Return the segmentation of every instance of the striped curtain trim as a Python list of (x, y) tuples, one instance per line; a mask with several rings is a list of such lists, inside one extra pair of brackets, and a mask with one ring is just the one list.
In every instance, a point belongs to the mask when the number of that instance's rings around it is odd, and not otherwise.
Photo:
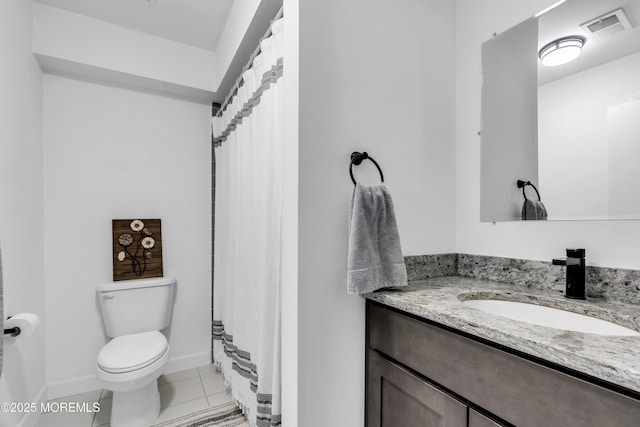
[[(269, 89), (271, 85), (277, 82), (283, 74), (283, 58), (279, 58), (276, 63), (271, 69), (263, 74), (261, 84), (252, 95), (251, 97), (236, 114), (225, 129), (220, 136), (214, 137), (214, 146), (220, 146), (229, 136), (242, 122), (243, 118), (250, 116), (255, 106), (259, 105), (262, 94)], [(216, 116), (221, 118), (224, 112), (224, 111), (219, 111)], [(227, 104), (230, 105), (233, 101), (233, 99)]]
[(257, 393), (257, 426), (262, 427), (281, 426), (281, 415), (272, 415), (272, 394), (263, 394)]
[(251, 390), (256, 393), (257, 405), (256, 423), (257, 427), (268, 427), (281, 426), (281, 414), (272, 414), (272, 394), (267, 394), (257, 393), (258, 381), (258, 375), (256, 365), (252, 363), (250, 353), (239, 349), (233, 344), (233, 336), (226, 333), (223, 322), (219, 321), (213, 321), (213, 339), (221, 341), (222, 343), (225, 355), (231, 359), (232, 365), (232, 369), (237, 372), (243, 377), (249, 379)]
[(225, 355), (231, 359), (232, 363), (232, 369), (237, 372), (242, 376), (250, 381), (250, 387), (253, 392), (257, 392), (258, 377), (256, 364), (251, 363), (250, 353), (239, 350), (233, 343), (233, 338), (230, 334), (222, 333), (222, 341)]

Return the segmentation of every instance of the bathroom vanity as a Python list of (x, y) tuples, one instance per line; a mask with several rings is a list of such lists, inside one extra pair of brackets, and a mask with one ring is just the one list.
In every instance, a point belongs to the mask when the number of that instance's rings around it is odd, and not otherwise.
[(564, 301), (562, 296), (491, 281), (453, 276), (430, 279), (413, 283), (404, 290), (387, 290), (367, 295), (366, 360), (366, 426), (510, 426), (640, 426), (640, 336), (610, 336), (568, 331), (518, 322), (483, 312), (463, 304), (461, 300), (475, 298), (511, 299), (542, 304), (598, 316), (637, 330), (640, 323), (637, 306), (614, 303)]

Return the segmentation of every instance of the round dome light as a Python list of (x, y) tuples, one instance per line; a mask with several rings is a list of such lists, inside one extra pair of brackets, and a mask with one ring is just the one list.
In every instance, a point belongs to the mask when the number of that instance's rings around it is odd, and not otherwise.
[(539, 51), (539, 58), (544, 66), (556, 66), (565, 64), (577, 58), (580, 54), (586, 40), (583, 36), (573, 35), (557, 39), (543, 46)]

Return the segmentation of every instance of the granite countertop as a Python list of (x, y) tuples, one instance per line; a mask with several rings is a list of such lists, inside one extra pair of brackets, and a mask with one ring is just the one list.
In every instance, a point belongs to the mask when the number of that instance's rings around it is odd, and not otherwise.
[(367, 294), (366, 298), (420, 317), (467, 333), (472, 335), (620, 386), (640, 393), (640, 336), (607, 336), (562, 330), (525, 323), (490, 314), (464, 305), (461, 301), (467, 299), (489, 298), (525, 302), (555, 307), (612, 321), (640, 332), (640, 306), (613, 302), (605, 302), (592, 299), (585, 301), (571, 300), (550, 291), (542, 291), (511, 284), (458, 276), (449, 276), (408, 283), (407, 287), (383, 290)]

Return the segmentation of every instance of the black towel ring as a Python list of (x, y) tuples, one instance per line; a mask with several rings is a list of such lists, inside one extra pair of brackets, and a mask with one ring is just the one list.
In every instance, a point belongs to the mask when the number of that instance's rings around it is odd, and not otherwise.
[(380, 174), (381, 182), (384, 182), (384, 177), (381, 169), (377, 162), (365, 152), (359, 153), (361, 152), (353, 152), (351, 155), (351, 160), (349, 170), (350, 176), (352, 181), (354, 185), (356, 185), (356, 181), (353, 175), (352, 168), (353, 165), (360, 165), (364, 159), (369, 159), (375, 165), (378, 170)]
[(529, 181), (517, 180), (517, 187), (522, 189), (523, 197), (524, 195), (525, 200), (529, 200), (528, 199), (525, 193), (525, 187), (528, 186), (532, 186), (535, 191), (537, 195), (538, 199), (538, 201), (542, 201), (539, 193), (537, 189), (534, 184), (533, 184)]

